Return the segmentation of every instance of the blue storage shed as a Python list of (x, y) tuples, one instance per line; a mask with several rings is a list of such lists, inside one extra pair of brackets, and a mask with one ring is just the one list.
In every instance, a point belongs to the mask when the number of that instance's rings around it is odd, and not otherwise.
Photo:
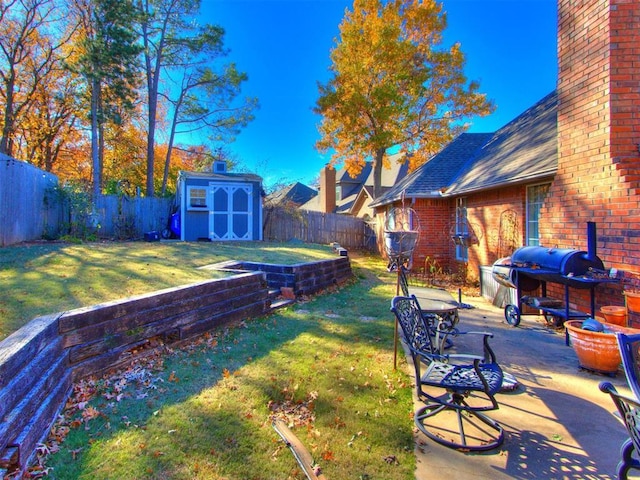
[(197, 172), (179, 171), (178, 192), (180, 211), (180, 238), (184, 241), (210, 240), (215, 241), (244, 240), (262, 240), (262, 178), (254, 174), (226, 172), (226, 162), (214, 162), (213, 172)]

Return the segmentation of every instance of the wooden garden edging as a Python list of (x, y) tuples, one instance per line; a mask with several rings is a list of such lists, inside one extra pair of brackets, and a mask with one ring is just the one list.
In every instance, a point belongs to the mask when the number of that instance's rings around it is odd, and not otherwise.
[(25, 472), (38, 443), (45, 438), (53, 421), (70, 395), (73, 382), (91, 375), (99, 375), (112, 368), (126, 364), (141, 352), (150, 352), (159, 345), (181, 342), (224, 325), (268, 313), (272, 308), (272, 300), (282, 287), (292, 288), (296, 295), (309, 294), (351, 278), (352, 274), (348, 257), (290, 266), (235, 262), (225, 262), (224, 266), (244, 270), (226, 278), (209, 280), (37, 318), (0, 342), (0, 479), (9, 472)]

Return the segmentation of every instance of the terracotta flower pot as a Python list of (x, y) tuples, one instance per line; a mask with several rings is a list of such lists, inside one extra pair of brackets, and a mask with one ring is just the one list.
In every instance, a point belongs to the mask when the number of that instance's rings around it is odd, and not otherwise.
[(586, 369), (602, 373), (611, 374), (616, 373), (621, 362), (621, 359), (615, 334), (616, 332), (620, 332), (628, 334), (635, 334), (640, 333), (640, 330), (606, 323), (604, 332), (598, 332), (581, 329), (583, 320), (569, 320), (564, 323), (569, 336), (571, 345), (576, 353), (580, 366)]
[(627, 326), (627, 312), (626, 307), (622, 306), (604, 306), (600, 308), (600, 311), (604, 317), (607, 323), (622, 326)]
[(640, 292), (634, 291), (623, 291), (626, 299), (626, 304), (629, 311), (636, 312), (640, 312)]

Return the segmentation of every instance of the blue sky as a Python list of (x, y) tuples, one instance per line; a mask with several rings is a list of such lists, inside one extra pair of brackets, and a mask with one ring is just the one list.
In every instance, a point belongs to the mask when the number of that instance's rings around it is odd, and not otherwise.
[[(314, 145), (318, 137), (317, 126), (320, 120), (312, 111), (318, 96), (317, 83), (329, 80), (330, 52), (338, 38), (338, 28), (346, 8), (351, 8), (352, 0), (202, 0), (202, 17), (204, 21), (225, 27), (225, 45), (231, 50), (228, 58), (250, 77), (241, 95), (258, 97), (261, 107), (256, 113), (256, 118), (237, 138), (229, 148), (245, 168), (262, 176), (266, 187), (278, 183), (300, 181), (309, 185), (330, 158), (316, 151)], [(501, 127), (537, 101), (555, 89), (557, 73), (556, 45), (557, 11), (556, 0), (442, 0), (448, 21), (444, 43), (460, 42), (468, 60), (465, 69), (467, 78), (479, 81), (481, 88), (496, 104), (497, 108), (492, 116), (472, 119), (471, 132), (491, 132)]]

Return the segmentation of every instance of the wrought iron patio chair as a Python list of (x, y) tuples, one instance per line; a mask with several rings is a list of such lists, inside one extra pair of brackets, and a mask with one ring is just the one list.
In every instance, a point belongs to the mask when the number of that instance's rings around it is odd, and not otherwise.
[(640, 334), (629, 335), (617, 332), (616, 335), (619, 349), (626, 378), (630, 388), (635, 395), (636, 399), (640, 400)]
[(632, 457), (635, 452), (640, 452), (640, 404), (634, 399), (621, 395), (611, 383), (607, 381), (600, 383), (599, 387), (601, 391), (610, 395), (619, 413), (623, 423), (630, 437), (622, 445), (620, 450), (622, 458), (618, 464), (617, 469), (618, 479), (622, 480), (626, 480), (631, 469), (640, 470), (640, 461)]
[[(414, 417), (417, 426), (427, 437), (449, 448), (472, 451), (486, 451), (500, 446), (504, 440), (504, 432), (501, 426), (483, 412), (499, 409), (495, 395), (502, 387), (503, 373), (489, 344), (490, 332), (465, 332), (482, 335), (483, 355), (461, 354), (457, 353), (441, 354), (432, 331), (434, 326), (429, 324), (421, 312), (416, 297), (395, 296), (390, 307), (403, 331), (404, 340), (410, 352), (415, 372), (416, 392), (425, 405), (417, 410)], [(431, 392), (434, 388), (439, 390), (438, 394)], [(455, 335), (464, 334), (456, 330)]]
[(601, 382), (599, 386), (601, 391), (610, 395), (620, 415), (622, 421), (630, 437), (621, 445), (621, 459), (617, 467), (619, 479), (627, 480), (630, 469), (640, 470), (640, 461), (636, 458), (640, 453), (640, 386), (639, 382), (640, 360), (640, 334), (628, 335), (621, 333), (616, 333), (618, 345), (627, 382), (635, 397), (631, 398), (620, 394), (610, 382)]
[[(433, 331), (439, 344), (440, 353), (443, 353), (444, 350), (453, 346), (453, 342), (450, 336), (455, 330), (459, 322), (458, 305), (452, 298), (451, 302), (445, 303), (441, 301), (429, 302), (434, 304), (425, 309), (423, 303), (421, 309), (422, 314), (427, 323), (437, 326)], [(410, 294), (408, 277), (407, 273), (408, 269), (402, 264), (398, 271), (399, 282), (402, 295), (406, 297), (416, 296), (416, 298), (425, 294), (419, 295)], [(428, 296), (429, 292), (438, 291), (438, 289), (423, 288), (422, 290)], [(420, 287), (414, 287), (414, 290), (420, 290)]]

